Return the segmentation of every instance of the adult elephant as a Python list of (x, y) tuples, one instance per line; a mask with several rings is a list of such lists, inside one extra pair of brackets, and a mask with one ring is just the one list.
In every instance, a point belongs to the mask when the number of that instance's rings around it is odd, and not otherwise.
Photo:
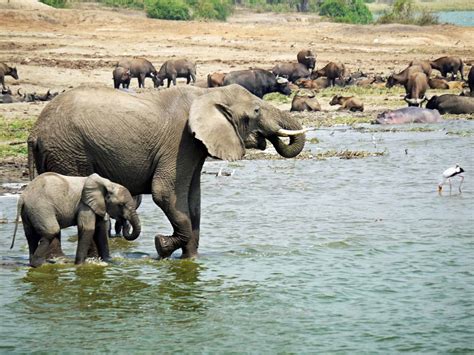
[[(175, 250), (182, 248), (184, 258), (196, 256), (199, 242), (200, 218), (200, 176), (205, 159), (209, 156), (232, 161), (243, 157), (246, 148), (266, 149), (266, 138), (271, 142), (281, 156), (291, 158), (299, 154), (304, 147), (305, 131), (300, 124), (286, 113), (265, 102), (237, 84), (224, 87), (208, 89), (192, 87), (176, 87), (166, 90), (133, 95), (109, 88), (102, 87), (88, 88), (82, 87), (63, 93), (45, 107), (34, 126), (28, 140), (30, 176), (33, 176), (33, 157), (39, 173), (53, 171), (66, 175), (88, 176), (94, 172), (126, 187), (134, 195), (151, 193), (154, 201), (165, 213), (173, 228), (173, 234), (169, 236), (156, 235), (155, 244), (159, 257), (168, 258)], [(283, 142), (279, 137), (290, 137), (288, 143)]]

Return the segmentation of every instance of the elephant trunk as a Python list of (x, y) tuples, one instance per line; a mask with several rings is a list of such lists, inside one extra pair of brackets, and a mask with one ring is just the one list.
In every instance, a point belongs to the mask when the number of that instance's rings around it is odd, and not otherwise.
[[(295, 157), (303, 150), (306, 138), (304, 133), (305, 131), (299, 122), (295, 119), (287, 115), (283, 115), (282, 119), (279, 123), (279, 127), (274, 134), (266, 138), (272, 143), (278, 154), (286, 158), (291, 158)], [(289, 142), (288, 144), (282, 141), (279, 137), (289, 137)]]
[(131, 241), (137, 239), (141, 232), (141, 224), (138, 215), (135, 210), (134, 211), (130, 213), (130, 217), (128, 220), (130, 223), (133, 229), (132, 233), (130, 235), (129, 231), (124, 228), (123, 234), (125, 239)]

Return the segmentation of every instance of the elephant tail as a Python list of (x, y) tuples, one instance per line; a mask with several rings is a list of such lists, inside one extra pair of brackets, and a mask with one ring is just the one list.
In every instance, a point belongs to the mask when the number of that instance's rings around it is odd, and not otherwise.
[(24, 203), (22, 196), (20, 196), (18, 200), (17, 207), (17, 212), (15, 222), (15, 226), (13, 234), (12, 243), (10, 247), (10, 249), (13, 249), (17, 231), (19, 222), (19, 219), (23, 209)]

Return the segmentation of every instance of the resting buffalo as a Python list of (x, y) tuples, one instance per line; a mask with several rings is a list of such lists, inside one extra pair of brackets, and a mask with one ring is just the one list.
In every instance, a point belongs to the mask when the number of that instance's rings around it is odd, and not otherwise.
[(4, 90), (8, 89), (5, 86), (4, 81), (4, 77), (7, 75), (11, 76), (16, 80), (18, 80), (19, 79), (16, 67), (9, 67), (7, 64), (3, 63), (0, 62), (0, 82), (2, 86), (3, 91)]
[(176, 78), (180, 77), (188, 79), (186, 80), (188, 85), (192, 79), (193, 85), (196, 81), (196, 64), (186, 59), (179, 59), (175, 60), (169, 60), (164, 63), (161, 67), (157, 75), (158, 81), (160, 85), (164, 85), (164, 80), (167, 79), (167, 87), (169, 88), (172, 81), (174, 86), (176, 86)]
[(216, 72), (215, 72), (213, 73), (208, 74), (207, 79), (208, 88), (224, 86), (223, 85), (226, 73)]
[(423, 102), (427, 100), (425, 94), (428, 88), (429, 88), (428, 79), (425, 73), (421, 72), (416, 72), (411, 74), (405, 84), (406, 95), (404, 99), (408, 104), (410, 106), (420, 106)]
[(436, 110), (425, 109), (417, 107), (407, 107), (402, 109), (386, 111), (378, 115), (376, 120), (372, 123), (379, 124), (395, 124), (418, 123), (434, 123), (442, 121), (442, 119), (438, 111)]
[(308, 70), (312, 70), (315, 68), (316, 64), (316, 57), (311, 50), (302, 50), (298, 52), (297, 57), (297, 61), (305, 66)]
[(159, 86), (159, 82), (156, 77), (157, 73), (155, 68), (152, 63), (147, 60), (143, 58), (135, 58), (131, 59), (123, 59), (119, 61), (116, 65), (116, 67), (121, 67), (127, 69), (129, 69), (131, 77), (136, 77), (140, 88), (144, 87), (145, 78), (148, 77), (152, 78), (155, 88)]
[(331, 62), (326, 65), (326, 66), (319, 70), (313, 71), (311, 75), (311, 79), (316, 79), (323, 76), (323, 77), (327, 77), (328, 80), (331, 84), (331, 86), (335, 86), (336, 82), (337, 77), (338, 78), (344, 83), (345, 68), (344, 64), (340, 63), (339, 64), (337, 63)]
[(293, 99), (290, 111), (320, 111), (321, 107), (316, 97), (315, 92), (308, 90), (299, 90), (295, 95)]
[(450, 88), (448, 82), (444, 79), (435, 78), (431, 78), (428, 80), (429, 86), (432, 89), (448, 89)]
[(348, 97), (344, 97), (340, 95), (335, 95), (329, 103), (331, 106), (336, 105), (340, 105), (342, 106), (337, 109), (340, 110), (349, 110), (353, 112), (358, 111), (363, 112), (364, 110), (364, 106), (363, 102), (359, 99), (353, 96)]
[(450, 94), (445, 94), (440, 96), (434, 95), (436, 96), (431, 97), (426, 106), (426, 108), (432, 109), (436, 109), (442, 114), (448, 113), (455, 114), (474, 114), (474, 97), (466, 96), (461, 96)]
[(443, 77), (446, 77), (448, 73), (452, 73), (452, 80), (456, 80), (456, 74), (460, 71), (462, 80), (464, 80), (463, 71), (463, 62), (460, 57), (444, 56), (446, 57), (441, 57), (435, 60), (430, 62), (432, 69), (440, 71)]
[(279, 92), (285, 95), (290, 95), (291, 91), (288, 80), (280, 77), (278, 78), (272, 73), (263, 69), (252, 69), (248, 70), (233, 71), (225, 75), (224, 86), (233, 84), (237, 84), (243, 87), (261, 99), (266, 94), (274, 92)]
[(301, 78), (309, 78), (311, 72), (307, 69), (305, 65), (298, 63), (279, 63), (274, 66), (272, 70), (273, 74), (283, 77), (287, 78), (289, 81), (294, 82)]

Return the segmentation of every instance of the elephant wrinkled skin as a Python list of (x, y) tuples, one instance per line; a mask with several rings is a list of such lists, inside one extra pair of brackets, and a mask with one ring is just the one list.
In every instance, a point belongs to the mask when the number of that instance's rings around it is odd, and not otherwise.
[[(199, 242), (200, 218), (200, 179), (202, 167), (207, 156), (232, 161), (243, 157), (246, 148), (266, 149), (266, 138), (273, 144), (277, 152), (284, 157), (296, 157), (304, 147), (305, 135), (301, 125), (286, 113), (265, 102), (238, 85), (210, 89), (191, 87), (175, 87), (168, 90), (138, 94), (134, 95), (103, 87), (74, 89), (59, 96), (44, 108), (33, 129), (28, 140), (30, 174), (33, 174), (33, 157), (39, 173), (53, 171), (63, 174), (84, 176), (94, 172), (128, 188), (132, 195), (151, 194), (154, 201), (165, 213), (173, 228), (173, 235), (167, 237), (159, 235), (154, 238), (159, 257), (168, 257), (177, 249), (182, 248), (184, 258), (196, 256)], [(289, 137), (289, 143), (282, 141), (279, 137)]]

